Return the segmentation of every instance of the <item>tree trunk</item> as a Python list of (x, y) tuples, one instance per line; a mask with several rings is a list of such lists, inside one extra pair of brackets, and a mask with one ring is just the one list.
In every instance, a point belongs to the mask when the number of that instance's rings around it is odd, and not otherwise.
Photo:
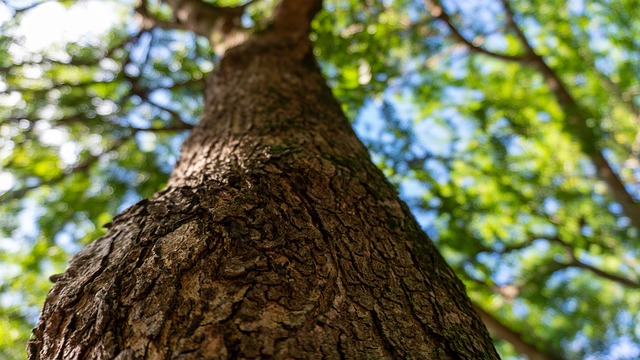
[(325, 83), (308, 47), (282, 40), (258, 37), (229, 51), (208, 80), (203, 120), (184, 143), (181, 158), (165, 190), (117, 215), (108, 233), (77, 254), (52, 288), (28, 349), (30, 359), (124, 359), (331, 358), (498, 359), (486, 330), (475, 313), (463, 287), (370, 158)]

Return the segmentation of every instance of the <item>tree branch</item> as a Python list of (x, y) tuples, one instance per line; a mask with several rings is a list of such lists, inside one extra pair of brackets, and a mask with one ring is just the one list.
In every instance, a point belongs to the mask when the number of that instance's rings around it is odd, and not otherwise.
[(635, 116), (636, 122), (640, 124), (640, 108), (633, 99), (632, 95), (626, 93), (608, 76), (599, 70), (594, 64), (593, 68), (597, 76), (601, 81), (603, 83), (603, 87), (611, 93), (616, 95), (620, 102), (625, 105), (630, 112)]
[(243, 5), (232, 7), (215, 6), (200, 0), (166, 0), (166, 2), (172, 9), (178, 23), (197, 34), (204, 36), (210, 39), (214, 36), (225, 36), (242, 28), (240, 18), (243, 15), (245, 8), (250, 2)]
[(146, 4), (146, 0), (141, 0), (138, 6), (134, 8), (135, 12), (140, 17), (137, 19), (140, 25), (141, 29), (148, 30), (156, 27), (167, 30), (189, 30), (186, 25), (175, 21), (168, 21), (160, 19), (149, 12)]
[(311, 22), (315, 16), (322, 8), (322, 0), (281, 0), (276, 8), (272, 17), (271, 22), (276, 33), (294, 36), (306, 36), (310, 29)]
[(613, 198), (621, 205), (626, 216), (630, 218), (632, 226), (640, 232), (640, 206), (627, 190), (623, 182), (603, 155), (593, 128), (587, 124), (587, 119), (595, 117), (584, 109), (571, 94), (562, 79), (548, 65), (541, 56), (537, 54), (524, 33), (514, 20), (514, 13), (507, 0), (501, 0), (509, 26), (520, 40), (525, 48), (527, 54), (523, 56), (514, 56), (496, 53), (487, 50), (470, 42), (463, 36), (452, 22), (450, 17), (438, 1), (424, 0), (434, 17), (438, 18), (445, 22), (457, 41), (467, 46), (471, 51), (484, 54), (502, 60), (517, 62), (526, 66), (531, 66), (539, 71), (566, 116), (566, 127), (571, 135), (579, 142), (584, 153), (588, 156), (595, 167), (601, 180), (605, 182)]
[(87, 171), (91, 165), (100, 159), (104, 155), (116, 150), (130, 139), (131, 139), (135, 131), (130, 134), (117, 139), (109, 148), (99, 154), (91, 156), (85, 160), (77, 163), (73, 166), (66, 169), (59, 175), (37, 184), (6, 192), (0, 196), (0, 204), (6, 203), (13, 200), (22, 198), (29, 192), (42, 186), (50, 185), (49, 186), (57, 184), (69, 175), (74, 173)]
[[(509, 343), (520, 353), (527, 356), (528, 360), (565, 360), (556, 349), (543, 349), (527, 340), (521, 333), (514, 330), (506, 325), (495, 316), (487, 311), (475, 302), (473, 302), (473, 307), (480, 317), (482, 321), (492, 334), (494, 336)], [(470, 279), (475, 282), (480, 286), (505, 297), (505, 293), (502, 291), (504, 287), (497, 286), (489, 279), (491, 284), (472, 278)], [(508, 300), (512, 300), (512, 297), (506, 296)]]
[(481, 46), (475, 44), (462, 35), (458, 28), (454, 25), (450, 16), (444, 9), (439, 0), (424, 0), (425, 4), (430, 10), (432, 16), (441, 20), (446, 24), (451, 33), (451, 35), (456, 41), (465, 45), (470, 51), (486, 55), (495, 58), (507, 61), (522, 63), (528, 63), (530, 59), (526, 56), (522, 55), (511, 55), (493, 52)]
[(173, 119), (177, 122), (176, 128), (179, 128), (183, 130), (192, 129), (194, 126), (186, 122), (180, 114), (174, 110), (161, 105), (154, 102), (146, 96), (142, 99), (152, 106), (157, 108), (171, 115)]
[(551, 353), (539, 348), (525, 340), (524, 339), (521, 333), (515, 331), (505, 325), (491, 314), (478, 305), (474, 303), (474, 308), (480, 316), (483, 322), (495, 336), (510, 343), (518, 352), (527, 356), (529, 360), (561, 360), (565, 358), (557, 354), (557, 352)]
[(608, 272), (585, 263), (581, 261), (574, 256), (572, 259), (571, 265), (584, 269), (591, 272), (596, 275), (607, 279), (627, 287), (636, 288), (640, 288), (640, 283), (631, 280)]
[(559, 237), (549, 238), (549, 241), (555, 242), (563, 246), (571, 261), (563, 264), (567, 267), (577, 267), (591, 272), (595, 275), (612, 281), (624, 286), (634, 288), (640, 288), (640, 282), (635, 281), (609, 272), (583, 262), (579, 260), (572, 245), (571, 245)]
[(504, 10), (507, 20), (507, 26), (511, 28), (515, 33), (518, 38), (524, 46), (529, 56), (536, 57), (537, 55), (529, 42), (527, 37), (515, 21), (515, 16), (513, 11), (510, 5), (508, 0), (500, 0)]
[(37, 184), (6, 192), (0, 195), (0, 204), (8, 203), (10, 201), (22, 198), (31, 191), (43, 186), (50, 186), (55, 185), (71, 174), (85, 172), (102, 157), (116, 150), (132, 138), (137, 132), (163, 132), (182, 131), (191, 129), (192, 125), (184, 123), (174, 126), (143, 128), (131, 127), (127, 127), (131, 133), (119, 138), (107, 149), (99, 154), (91, 156), (85, 160), (77, 163), (66, 169), (59, 175)]
[(195, 78), (191, 78), (188, 80), (179, 82), (175, 82), (171, 85), (162, 87), (163, 89), (172, 90), (176, 89), (189, 87), (195, 85), (202, 85), (206, 82), (204, 77), (200, 78), (197, 78), (193, 77)]
[(587, 123), (587, 119), (592, 117), (578, 102), (571, 94), (563, 80), (548, 66), (543, 57), (537, 54), (521, 29), (514, 20), (514, 13), (507, 0), (501, 0), (510, 26), (524, 45), (532, 60), (531, 65), (535, 66), (543, 76), (547, 84), (553, 93), (566, 116), (569, 125), (576, 129), (570, 132), (579, 142), (584, 152), (589, 156), (597, 171), (599, 176), (608, 186), (610, 192), (614, 198), (622, 207), (624, 212), (630, 219), (633, 226), (640, 231), (640, 206), (633, 198), (627, 190), (624, 184), (602, 153), (602, 149), (598, 145), (598, 140), (592, 128)]
[(141, 31), (128, 36), (118, 43), (102, 52), (102, 54), (95, 58), (88, 59), (84, 58), (71, 58), (70, 61), (66, 61), (51, 59), (43, 59), (39, 61), (32, 61), (26, 60), (22, 62), (0, 67), (0, 72), (4, 72), (19, 68), (19, 67), (26, 66), (58, 65), (63, 66), (94, 66), (101, 60), (111, 57), (116, 50), (124, 48), (130, 42), (138, 40), (141, 35), (144, 31)]

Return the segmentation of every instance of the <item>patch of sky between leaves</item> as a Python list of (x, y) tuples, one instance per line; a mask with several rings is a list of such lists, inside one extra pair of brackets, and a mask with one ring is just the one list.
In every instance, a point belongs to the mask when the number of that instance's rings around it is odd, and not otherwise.
[[(32, 220), (42, 215), (44, 211), (40, 206), (39, 208), (35, 201), (31, 199), (24, 199), (24, 209), (18, 214), (18, 219), (20, 226), (11, 234), (11, 238), (0, 238), (0, 250), (6, 251), (11, 253), (15, 253), (25, 249), (25, 241), (15, 241), (18, 240), (32, 239), (36, 237), (39, 231), (39, 226)], [(0, 270), (4, 271), (4, 264), (1, 265)]]
[[(401, 125), (410, 128), (415, 137), (410, 147), (411, 152), (418, 157), (428, 154), (446, 157), (454, 156), (458, 152), (463, 151), (468, 145), (473, 136), (475, 129), (471, 122), (466, 120), (456, 111), (452, 107), (433, 113), (434, 117), (419, 118), (420, 108), (412, 100), (412, 95), (409, 88), (399, 88), (385, 91), (382, 97), (365, 103), (361, 109), (354, 124), (354, 128), (359, 137), (367, 144), (395, 144), (398, 140), (389, 131), (382, 115), (383, 100), (392, 106)], [(415, 180), (410, 176), (404, 178), (399, 185), (400, 195), (410, 206), (419, 223), (435, 241), (438, 237), (437, 230), (434, 224), (436, 216), (434, 211), (422, 209), (417, 205), (428, 189), (423, 182)], [(452, 87), (445, 89), (445, 96), (450, 103), (462, 103), (468, 100), (481, 101), (481, 93)], [(436, 181), (443, 182), (448, 181), (450, 175), (448, 169), (439, 162), (434, 160), (428, 160), (425, 164), (425, 168)], [(374, 152), (371, 157), (377, 164), (382, 160), (381, 155)]]
[[(124, 9), (123, 4), (112, 1), (84, 1), (67, 8), (56, 2), (48, 2), (38, 6), (24, 15), (16, 31), (16, 35), (24, 37), (23, 48), (13, 48), (13, 55), (19, 57), (26, 56), (30, 53), (40, 53), (53, 46), (59, 46), (66, 43), (75, 42), (81, 44), (97, 44), (101, 36), (121, 20)], [(0, 20), (7, 21), (6, 14), (11, 15), (6, 7), (0, 7)]]

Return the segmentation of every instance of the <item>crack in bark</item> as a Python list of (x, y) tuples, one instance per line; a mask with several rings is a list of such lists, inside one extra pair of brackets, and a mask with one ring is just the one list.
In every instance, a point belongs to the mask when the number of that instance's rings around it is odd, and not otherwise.
[(384, 345), (384, 347), (390, 357), (396, 359), (407, 356), (403, 354), (400, 354), (398, 350), (392, 343), (384, 329), (382, 323), (375, 310), (371, 310), (370, 312), (373, 323), (376, 330)]

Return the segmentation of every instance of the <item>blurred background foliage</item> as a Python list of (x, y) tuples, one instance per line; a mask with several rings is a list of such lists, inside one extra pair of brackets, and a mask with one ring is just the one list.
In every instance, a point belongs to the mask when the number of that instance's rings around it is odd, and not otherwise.
[[(332, 88), (372, 155), (466, 285), (503, 358), (576, 359), (634, 359), (640, 357), (640, 204), (640, 81), (640, 2), (636, 0), (570, 0), (558, 2), (537, 0), (349, 1), (327, 0), (314, 25), (315, 52)], [(26, 343), (50, 285), (49, 276), (63, 271), (70, 256), (105, 232), (104, 227), (116, 213), (161, 189), (179, 154), (179, 146), (201, 113), (204, 79), (218, 61), (207, 40), (179, 30), (138, 26), (134, 1), (91, 1), (3, 0), (0, 11), (0, 359), (24, 358)], [(86, 31), (37, 45), (33, 21), (46, 33), (67, 26), (64, 19), (86, 16), (93, 10), (107, 23), (89, 23)], [(275, 1), (263, 0), (252, 3), (242, 21), (245, 26), (261, 27)], [(172, 20), (167, 6), (151, 0), (145, 9), (159, 19)]]

